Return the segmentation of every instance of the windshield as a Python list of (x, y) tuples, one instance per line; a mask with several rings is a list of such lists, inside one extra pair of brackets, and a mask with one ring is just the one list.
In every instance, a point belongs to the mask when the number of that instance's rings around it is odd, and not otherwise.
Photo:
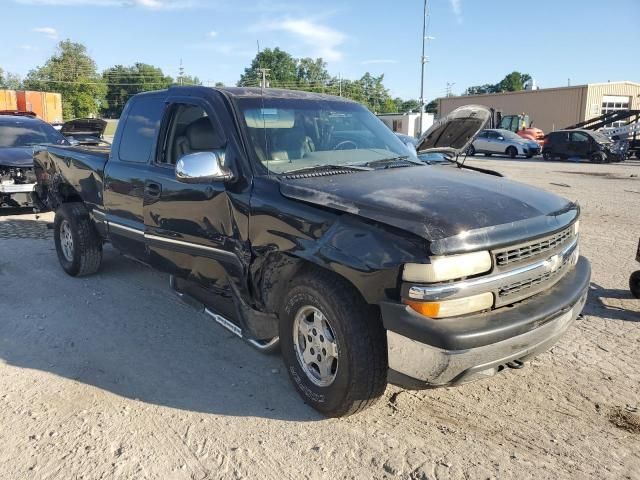
[(50, 125), (43, 122), (28, 121), (20, 120), (13, 120), (11, 121), (5, 120), (0, 122), (0, 147), (27, 147), (39, 144), (51, 143), (56, 144), (67, 144), (66, 139)]
[(368, 110), (359, 104), (337, 100), (325, 100), (254, 98), (238, 98), (238, 104), (243, 115), (250, 142), (257, 157), (269, 173), (279, 174), (301, 169), (326, 166), (355, 166), (383, 160), (415, 156), (392, 131)]

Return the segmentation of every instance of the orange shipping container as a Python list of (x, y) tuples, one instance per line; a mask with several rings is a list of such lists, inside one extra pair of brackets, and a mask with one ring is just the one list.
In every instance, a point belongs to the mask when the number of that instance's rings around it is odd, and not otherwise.
[(0, 110), (17, 110), (17, 101), (16, 92), (13, 90), (0, 90)]
[(17, 91), (17, 106), (20, 111), (32, 111), (40, 118), (50, 123), (57, 123), (62, 122), (62, 104), (60, 93), (28, 91)]

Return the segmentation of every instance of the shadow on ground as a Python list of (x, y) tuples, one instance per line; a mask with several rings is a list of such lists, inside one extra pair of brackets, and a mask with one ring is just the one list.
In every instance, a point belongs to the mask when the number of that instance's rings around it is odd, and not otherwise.
[(609, 319), (633, 322), (640, 322), (640, 311), (633, 306), (638, 301), (631, 296), (630, 290), (610, 289), (604, 288), (592, 281), (590, 287), (587, 302), (583, 310), (584, 315), (603, 317)]
[(172, 294), (167, 285), (167, 277), (118, 255), (114, 250), (106, 248), (102, 273), (78, 280), (65, 275), (57, 263), (52, 240), (7, 239), (0, 241), (0, 350), (0, 359), (12, 366), (39, 370), (97, 387), (130, 399), (184, 410), (238, 416), (250, 416), (301, 421), (315, 421), (323, 418), (302, 401), (290, 383), (279, 355), (261, 354), (204, 315), (185, 305)]

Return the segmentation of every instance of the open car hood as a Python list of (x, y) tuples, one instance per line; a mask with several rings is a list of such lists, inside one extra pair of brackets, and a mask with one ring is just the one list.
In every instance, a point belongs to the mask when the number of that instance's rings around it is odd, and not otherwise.
[(81, 118), (64, 122), (60, 131), (65, 136), (73, 136), (90, 137), (101, 138), (106, 128), (107, 122), (101, 119), (87, 118)]
[(435, 122), (423, 135), (418, 141), (416, 149), (419, 153), (428, 152), (438, 152), (449, 153), (453, 155), (457, 155), (465, 152), (482, 129), (483, 130), (491, 118), (491, 111), (485, 107), (477, 105), (467, 105), (456, 109), (445, 117)]

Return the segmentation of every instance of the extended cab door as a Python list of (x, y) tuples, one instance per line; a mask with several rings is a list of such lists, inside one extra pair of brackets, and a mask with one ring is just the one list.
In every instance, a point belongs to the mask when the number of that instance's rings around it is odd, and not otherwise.
[(176, 178), (175, 167), (178, 160), (183, 156), (191, 153), (213, 151), (226, 152), (229, 144), (218, 114), (210, 103), (191, 97), (176, 97), (167, 99), (167, 109), (160, 135), (158, 152), (147, 173), (145, 181), (144, 210), (145, 239), (150, 252), (151, 265), (201, 288), (201, 292), (188, 291), (204, 303), (232, 321), (235, 315), (230, 278), (236, 278), (240, 284), (244, 274), (247, 243), (243, 241), (241, 232), (248, 229), (248, 217), (244, 216), (239, 220), (230, 196), (229, 186), (223, 181), (203, 181), (199, 183), (182, 183)]
[(155, 147), (161, 121), (164, 113), (166, 93), (159, 92), (137, 96), (128, 102), (121, 116), (121, 120), (105, 170), (104, 197), (103, 202), (105, 209), (100, 214), (104, 216), (107, 223), (111, 242), (121, 252), (147, 262), (147, 254), (144, 237), (143, 201), (144, 193), (144, 185), (150, 160), (155, 152)]

